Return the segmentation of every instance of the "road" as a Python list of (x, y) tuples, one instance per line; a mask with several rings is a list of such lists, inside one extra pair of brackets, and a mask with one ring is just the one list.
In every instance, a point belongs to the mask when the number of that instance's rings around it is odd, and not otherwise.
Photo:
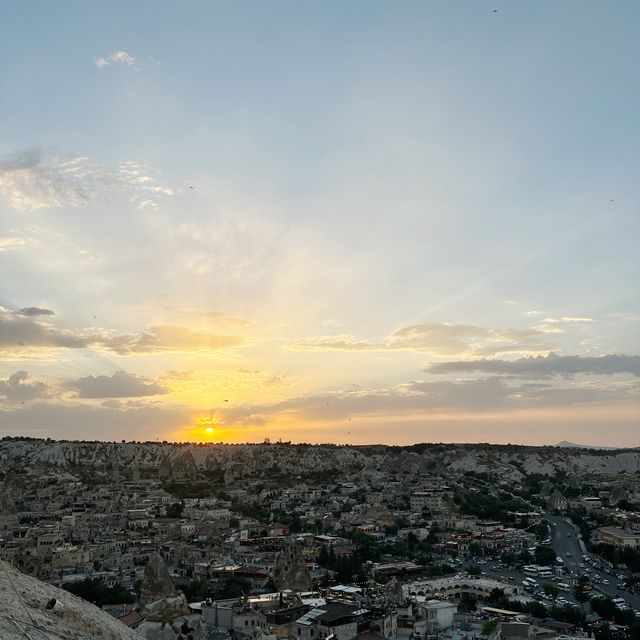
[[(623, 597), (629, 607), (640, 611), (640, 595), (633, 594), (626, 590), (620, 590), (615, 586), (623, 581), (616, 576), (621, 572), (615, 571), (613, 576), (604, 572), (604, 566), (600, 561), (598, 557), (592, 554), (586, 554), (598, 561), (596, 568), (584, 562), (582, 555), (586, 553), (580, 548), (578, 530), (566, 517), (545, 514), (545, 518), (551, 525), (552, 536), (551, 544), (557, 555), (562, 558), (568, 569), (577, 576), (586, 575), (590, 578), (596, 577), (602, 581), (608, 580), (610, 584), (599, 583), (594, 585), (594, 592), (599, 592), (613, 598)], [(567, 553), (572, 554), (567, 557)]]

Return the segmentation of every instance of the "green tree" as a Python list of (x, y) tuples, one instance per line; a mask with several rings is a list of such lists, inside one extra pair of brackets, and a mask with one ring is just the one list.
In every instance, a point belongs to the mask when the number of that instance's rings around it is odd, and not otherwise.
[(459, 610), (466, 612), (471, 612), (476, 610), (477, 603), (477, 599), (475, 595), (468, 593), (462, 593), (459, 600)]
[(131, 603), (134, 599), (131, 593), (118, 584), (113, 587), (108, 587), (102, 579), (97, 579), (87, 578), (85, 580), (65, 585), (64, 589), (84, 599), (97, 605)]
[(584, 576), (580, 576), (577, 583), (574, 588), (574, 596), (579, 603), (583, 606), (585, 602), (589, 600), (589, 596), (585, 589), (590, 581)]
[(555, 562), (556, 554), (552, 547), (546, 546), (537, 546), (535, 550), (535, 558), (536, 564), (543, 565), (551, 565)]
[(183, 512), (183, 508), (184, 508), (182, 503), (173, 503), (166, 508), (166, 513), (167, 517), (176, 518), (180, 518)]
[(248, 579), (233, 576), (226, 578), (222, 594), (222, 598), (236, 598), (250, 593), (251, 589), (251, 585)]
[(317, 560), (318, 563), (321, 567), (326, 568), (329, 566), (329, 553), (326, 546), (322, 546), (319, 553)]
[(499, 621), (495, 620), (490, 620), (486, 622), (485, 622), (482, 627), (482, 635), (485, 636), (490, 636), (494, 631)]
[(541, 541), (545, 539), (549, 534), (549, 529), (548, 525), (545, 521), (541, 521), (535, 528), (535, 533), (537, 540)]
[(555, 584), (546, 582), (542, 585), (544, 593), (555, 600), (559, 593), (559, 589)]

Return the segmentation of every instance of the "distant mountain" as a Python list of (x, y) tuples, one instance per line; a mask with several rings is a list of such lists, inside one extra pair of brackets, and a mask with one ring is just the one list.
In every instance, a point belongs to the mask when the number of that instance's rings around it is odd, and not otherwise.
[(564, 440), (552, 446), (556, 447), (565, 448), (590, 449), (613, 450), (619, 447), (606, 446), (592, 445), (588, 445), (575, 443), (568, 441)]

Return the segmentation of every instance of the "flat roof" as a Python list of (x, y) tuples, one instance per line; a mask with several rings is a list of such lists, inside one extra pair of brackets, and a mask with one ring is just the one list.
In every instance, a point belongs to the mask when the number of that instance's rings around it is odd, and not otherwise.
[(480, 608), (481, 610), (502, 615), (514, 616), (514, 617), (522, 614), (522, 612), (518, 612), (507, 610), (492, 607), (484, 606)]

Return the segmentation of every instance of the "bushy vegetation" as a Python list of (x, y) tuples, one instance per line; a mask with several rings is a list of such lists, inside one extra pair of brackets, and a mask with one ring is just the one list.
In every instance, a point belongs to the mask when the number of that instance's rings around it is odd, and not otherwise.
[(529, 507), (522, 500), (515, 498), (510, 494), (503, 492), (499, 492), (497, 496), (491, 495), (487, 493), (458, 491), (454, 499), (459, 506), (461, 514), (472, 515), (484, 520), (493, 520), (501, 522), (515, 522), (516, 518), (511, 512), (522, 511), (529, 511)]
[(630, 547), (619, 548), (605, 543), (598, 543), (591, 546), (592, 551), (611, 563), (615, 565), (623, 564), (634, 573), (640, 572), (640, 551)]
[(102, 579), (96, 579), (88, 578), (84, 580), (64, 585), (64, 589), (73, 594), (99, 606), (111, 604), (121, 604), (134, 602), (134, 596), (126, 589), (119, 585), (111, 587), (107, 586)]

